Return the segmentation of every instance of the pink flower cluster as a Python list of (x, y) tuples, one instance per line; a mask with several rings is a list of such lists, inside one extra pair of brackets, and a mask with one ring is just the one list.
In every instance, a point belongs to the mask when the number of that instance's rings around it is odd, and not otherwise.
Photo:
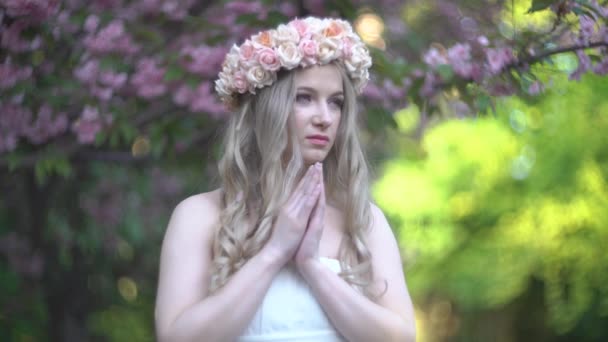
[(464, 79), (469, 79), (477, 81), (481, 80), (484, 74), (493, 75), (500, 73), (504, 68), (515, 61), (515, 57), (511, 48), (504, 47), (496, 48), (492, 48), (486, 47), (488, 40), (481, 36), (476, 42), (474, 48), (479, 51), (476, 55), (485, 56), (485, 61), (481, 60), (475, 60), (472, 51), (473, 47), (468, 43), (460, 43), (451, 47), (446, 51), (442, 51), (435, 47), (432, 48), (425, 53), (422, 60), (433, 69), (437, 69), (441, 65), (450, 65), (455, 74)]
[(41, 38), (38, 34), (31, 40), (24, 39), (21, 34), (26, 29), (32, 25), (30, 21), (22, 19), (17, 19), (7, 27), (3, 27), (0, 30), (0, 47), (4, 48), (11, 52), (18, 53), (36, 50), (41, 46)]
[(210, 82), (202, 82), (194, 89), (185, 84), (179, 86), (173, 95), (173, 100), (177, 105), (186, 106), (193, 112), (202, 112), (207, 113), (216, 118), (221, 118), (225, 112), (224, 106), (217, 99), (212, 92), (212, 86)]
[(95, 17), (89, 17), (85, 23), (85, 29), (89, 30), (89, 35), (84, 38), (84, 45), (92, 52), (98, 54), (103, 54), (115, 52), (117, 53), (132, 54), (138, 51), (139, 47), (134, 43), (130, 35), (125, 30), (123, 21), (118, 19), (112, 21), (98, 32), (95, 31), (98, 21)]
[[(426, 52), (423, 56), (423, 61), (430, 67), (430, 71), (425, 74), (422, 86), (420, 92), (420, 96), (429, 97), (436, 93), (438, 86), (444, 81), (438, 72), (441, 66), (449, 66), (456, 76), (468, 81), (473, 81), (480, 84), (486, 80), (501, 73), (506, 68), (517, 60), (516, 59), (512, 49), (507, 47), (488, 47), (488, 39), (482, 36), (471, 42), (456, 44), (446, 50), (438, 47), (433, 47)], [(505, 85), (495, 83), (495, 87), (491, 85), (489, 89), (491, 93), (501, 94), (512, 93), (512, 87), (503, 89)]]
[(57, 12), (59, 6), (59, 0), (0, 0), (0, 5), (5, 8), (8, 15), (12, 17), (26, 16), (36, 20), (44, 20)]
[(51, 108), (47, 105), (42, 105), (39, 109), (36, 119), (32, 122), (32, 114), (30, 110), (16, 103), (8, 103), (0, 105), (0, 153), (14, 150), (20, 137), (25, 137), (31, 144), (40, 144), (45, 142), (52, 138), (65, 132), (68, 125), (67, 115), (60, 113), (53, 116)]
[(139, 7), (144, 13), (149, 14), (163, 14), (170, 19), (175, 20), (183, 20), (187, 15), (190, 8), (195, 4), (196, 0), (143, 0), (138, 3)]
[(127, 74), (123, 72), (118, 73), (108, 70), (100, 70), (99, 61), (95, 59), (91, 59), (76, 69), (74, 71), (74, 77), (87, 86), (91, 94), (102, 101), (109, 101), (117, 90), (118, 91), (126, 84), (127, 78)]
[(12, 64), (10, 57), (7, 57), (4, 62), (5, 63), (0, 64), (0, 89), (6, 89), (14, 86), (17, 82), (28, 79), (32, 73), (32, 69), (30, 66), (21, 68)]
[(344, 65), (357, 90), (361, 91), (369, 79), (369, 72), (372, 62), (367, 48), (348, 22), (335, 19), (322, 19), (309, 17), (304, 19), (297, 19), (281, 25), (276, 29), (260, 32), (244, 42), (240, 47), (234, 45), (226, 57), (218, 79), (215, 83), (215, 88), (223, 102), (234, 107), (237, 94), (251, 93), (255, 94), (255, 90), (272, 84), (276, 79), (278, 69), (291, 70), (298, 67), (306, 67), (314, 65), (323, 65), (338, 60)]
[(392, 80), (386, 79), (381, 83), (373, 82), (369, 82), (362, 92), (362, 96), (372, 101), (381, 105), (385, 108), (391, 108), (398, 109), (405, 107), (407, 104), (407, 93), (412, 84), (411, 79), (406, 78), (401, 81), (402, 85), (395, 84)]
[(95, 141), (96, 134), (102, 130), (105, 127), (111, 124), (113, 120), (112, 116), (108, 114), (103, 116), (99, 114), (99, 109), (91, 106), (85, 106), (79, 118), (72, 123), (72, 130), (77, 136), (79, 143), (84, 144), (89, 144)]
[(180, 52), (180, 58), (182, 66), (191, 73), (199, 75), (203, 77), (215, 77), (221, 69), (221, 65), (226, 54), (228, 52), (226, 48), (222, 47), (211, 47), (203, 44), (195, 47), (190, 45), (183, 47)]
[(166, 71), (164, 67), (160, 67), (155, 59), (151, 58), (143, 58), (138, 62), (136, 71), (132, 76), (130, 82), (136, 89), (137, 95), (145, 99), (152, 99), (164, 95), (167, 91), (167, 87), (164, 81)]

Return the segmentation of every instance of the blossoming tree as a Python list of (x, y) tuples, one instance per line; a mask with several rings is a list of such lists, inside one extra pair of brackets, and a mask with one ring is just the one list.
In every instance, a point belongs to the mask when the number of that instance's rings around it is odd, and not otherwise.
[[(368, 130), (373, 154), (383, 150), (382, 130), (395, 123), (393, 112), (412, 103), (422, 110), (417, 137), (433, 118), (472, 116), (491, 112), (495, 97), (510, 95), (529, 96), (541, 93), (546, 85), (533, 68), (563, 54), (575, 54), (579, 62), (571, 74), (572, 81), (589, 71), (604, 76), (608, 71), (608, 7), (605, 1), (589, 0), (457, 2), (443, 0), (410, 2), (353, 0), (272, 2), (268, 1), (122, 0), (0, 0), (0, 170), (3, 199), (0, 211), (0, 253), (5, 256), (0, 272), (7, 281), (2, 281), (2, 315), (10, 320), (0, 322), (9, 339), (29, 336), (59, 340), (86, 340), (92, 331), (125, 340), (119, 329), (111, 330), (105, 315), (91, 315), (117, 303), (116, 293), (133, 306), (131, 311), (111, 311), (118, 317), (147, 317), (153, 286), (158, 250), (168, 209), (182, 196), (205, 187), (199, 180), (214, 177), (214, 168), (205, 166), (216, 159), (217, 132), (228, 113), (214, 92), (214, 82), (230, 47), (266, 26), (274, 26), (295, 16), (318, 15), (340, 16), (352, 20), (374, 56), (372, 82), (364, 90), (362, 114)], [(260, 67), (273, 68), (262, 54)], [(148, 307), (137, 305), (138, 292)], [(140, 325), (149, 328), (149, 318)], [(139, 338), (150, 337), (144, 330)], [(305, 55), (311, 46), (302, 46)]]

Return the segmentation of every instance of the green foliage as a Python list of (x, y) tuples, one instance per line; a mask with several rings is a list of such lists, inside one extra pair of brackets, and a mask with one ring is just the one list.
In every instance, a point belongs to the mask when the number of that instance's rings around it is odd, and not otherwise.
[(115, 342), (130, 341), (135, 342), (154, 341), (154, 330), (151, 324), (151, 316), (152, 309), (150, 305), (134, 304), (129, 305), (114, 305), (104, 310), (91, 315), (89, 322), (90, 329), (94, 333), (105, 337), (110, 342)]
[(421, 143), (427, 157), (420, 159), (397, 158), (386, 163), (383, 176), (374, 188), (375, 197), (392, 221), (399, 235), (405, 258), (410, 289), (415, 297), (421, 300), (427, 296), (439, 293), (450, 298), (463, 309), (477, 311), (505, 307), (527, 291), (531, 278), (543, 281), (549, 322), (555, 333), (562, 334), (574, 329), (584, 317), (608, 317), (608, 257), (603, 246), (608, 237), (608, 142), (602, 132), (608, 130), (608, 102), (603, 94), (608, 93), (608, 84), (599, 77), (586, 76), (581, 83), (568, 83), (565, 76), (552, 76), (553, 85), (544, 96), (533, 101), (513, 98), (498, 102), (496, 119), (489, 117), (446, 122), (429, 130)]

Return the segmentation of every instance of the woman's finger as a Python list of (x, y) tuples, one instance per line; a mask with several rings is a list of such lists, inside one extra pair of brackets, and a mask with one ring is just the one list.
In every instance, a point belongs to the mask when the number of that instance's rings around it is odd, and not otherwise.
[(301, 187), (299, 186), (296, 190), (292, 196), (294, 198), (290, 201), (290, 205), (295, 208), (297, 208), (305, 201), (305, 197), (313, 191), (316, 183), (318, 183), (318, 168), (317, 164), (314, 164), (309, 167), (309, 169), (300, 182)]
[(299, 202), (294, 205), (300, 217), (308, 219), (311, 213), (311, 212), (318, 200), (319, 195), (321, 192), (321, 188), (322, 184), (320, 181), (321, 176), (319, 171), (320, 165), (316, 167), (313, 183), (308, 185), (309, 186), (308, 190), (300, 200)]

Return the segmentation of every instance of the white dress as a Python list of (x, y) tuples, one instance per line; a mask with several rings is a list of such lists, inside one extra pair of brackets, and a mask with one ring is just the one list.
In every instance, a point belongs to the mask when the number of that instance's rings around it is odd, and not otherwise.
[[(298, 272), (294, 265), (289, 264), (277, 274), (267, 292), (263, 301), (243, 335), (237, 341), (242, 342), (279, 341), (300, 342), (327, 342), (346, 341), (332, 325), (308, 285)], [(337, 274), (340, 270), (340, 263), (337, 259), (320, 258), (320, 261)]]

